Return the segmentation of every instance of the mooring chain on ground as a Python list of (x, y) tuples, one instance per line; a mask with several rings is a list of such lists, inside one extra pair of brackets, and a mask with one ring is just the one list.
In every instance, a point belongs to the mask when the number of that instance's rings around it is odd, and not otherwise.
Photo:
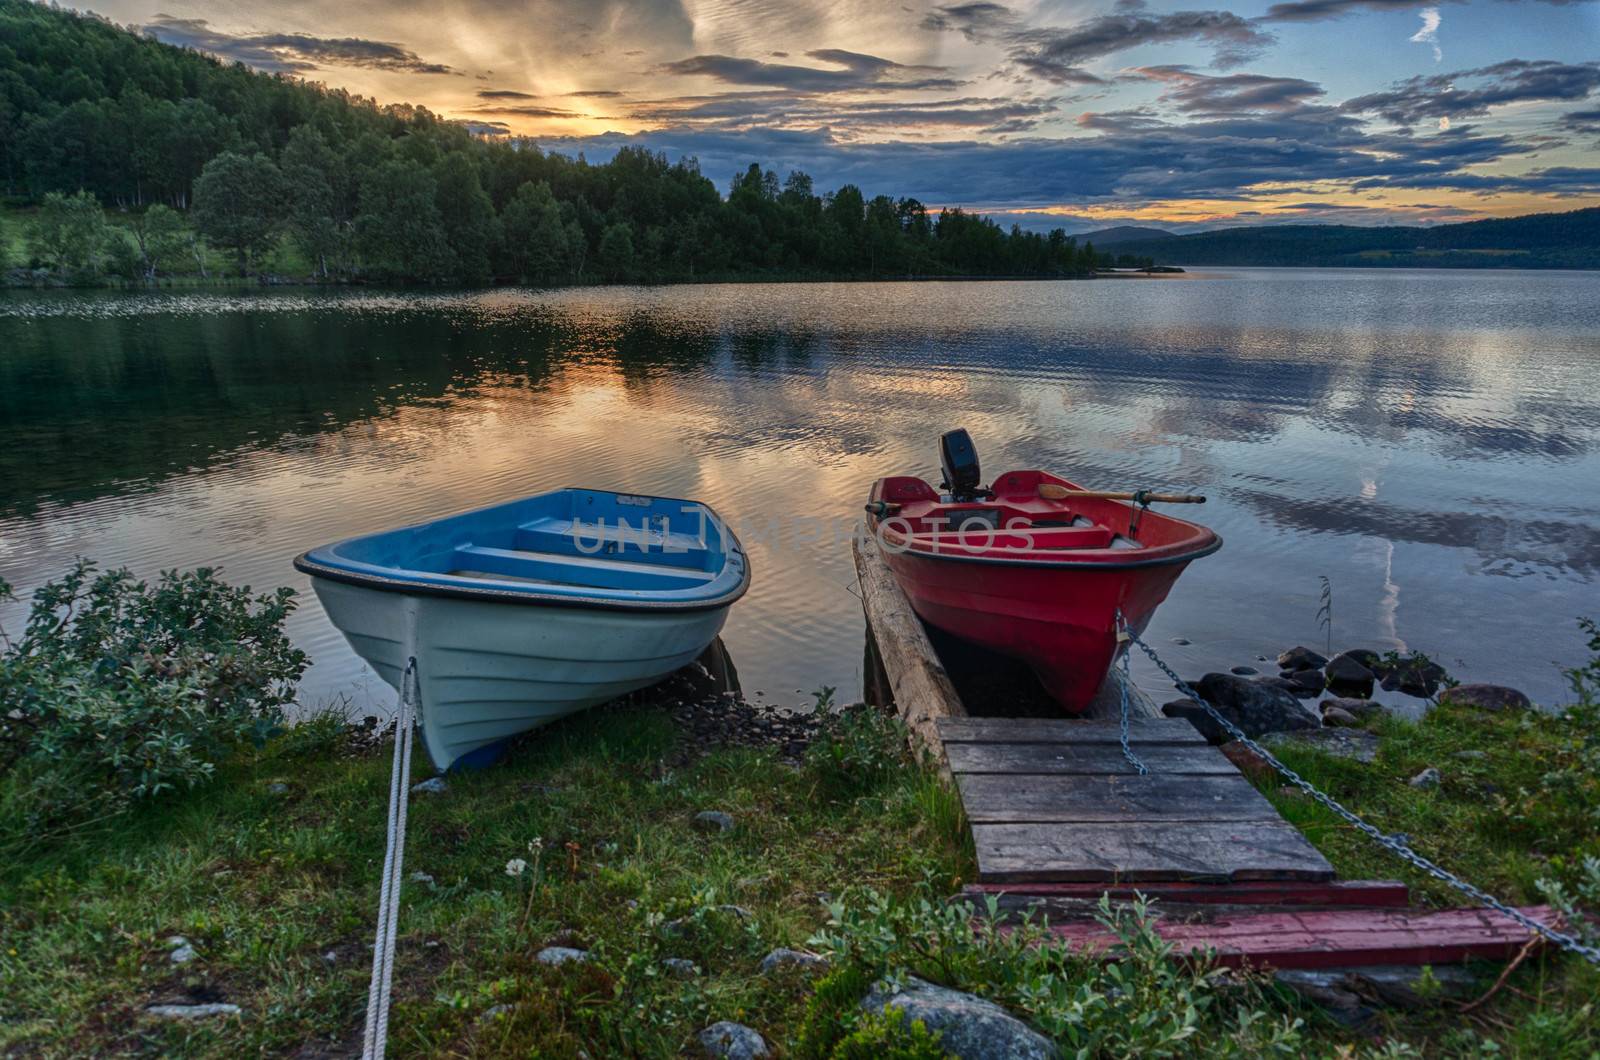
[(1412, 866), (1501, 914), (1563, 949), (1576, 954), (1600, 967), (1600, 948), (1586, 944), (1583, 940), (1545, 925), (1498, 899), (1413, 850), (1407, 837), (1385, 833), (1318, 789), (1292, 769), (1281, 762), (1266, 748), (1247, 736), (1200, 695), (1157, 655), (1154, 649), (1128, 628), (1119, 609), (1117, 616), (1118, 628), (1154, 662), (1173, 683), (1180, 693), (1199, 704), (1229, 735), (1267, 763), (1288, 781), (1353, 827)]
[(363, 1060), (380, 1060), (385, 1055), (400, 893), (402, 881), (404, 844), (415, 721), (415, 702), (418, 680), (416, 658), (411, 656), (401, 679), (396, 716), (395, 745), (392, 767), (386, 853), (380, 887), (380, 899), (362, 1054)]

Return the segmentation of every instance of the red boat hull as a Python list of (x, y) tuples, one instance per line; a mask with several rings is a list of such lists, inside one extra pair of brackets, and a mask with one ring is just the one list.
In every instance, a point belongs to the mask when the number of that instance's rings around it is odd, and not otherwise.
[[(883, 554), (917, 614), (930, 625), (1031, 666), (1045, 688), (1067, 712), (1078, 713), (1089, 705), (1124, 643), (1117, 642), (1117, 613), (1140, 634), (1190, 561), (1220, 548), (1220, 538), (1205, 528), (1153, 512), (1143, 513), (1138, 522), (1140, 543), (1126, 547), (1039, 547), (1037, 541), (1073, 537), (1092, 542), (1123, 536), (1110, 528), (1128, 529), (1135, 510), (1116, 501), (1077, 502), (1073, 507), (1039, 499), (1036, 487), (1045, 481), (1076, 489), (1070, 482), (1041, 472), (1012, 472), (996, 480), (994, 499), (967, 505), (941, 504), (930, 486), (915, 479), (883, 479), (873, 487), (874, 502), (899, 496), (900, 517), (869, 520), (870, 529), (879, 536)], [(965, 513), (1002, 509), (1016, 519), (1049, 520), (1050, 530), (984, 532), (977, 540), (957, 534), (930, 543), (919, 520), (933, 513), (958, 520)], [(1084, 529), (1057, 530), (1063, 515), (1078, 515)]]

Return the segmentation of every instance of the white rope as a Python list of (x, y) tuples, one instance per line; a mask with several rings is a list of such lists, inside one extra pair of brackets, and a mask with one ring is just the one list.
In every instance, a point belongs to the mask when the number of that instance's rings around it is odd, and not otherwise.
[(414, 739), (415, 690), (417, 685), (416, 660), (412, 657), (402, 677), (397, 714), (386, 840), (387, 846), (380, 888), (380, 899), (363, 1044), (363, 1060), (381, 1060), (385, 1055), (404, 849), (412, 750)]

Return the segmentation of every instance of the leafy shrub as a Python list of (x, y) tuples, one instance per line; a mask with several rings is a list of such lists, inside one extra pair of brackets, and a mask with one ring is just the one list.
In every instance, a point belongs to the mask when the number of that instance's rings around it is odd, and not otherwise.
[(825, 717), (821, 729), (808, 748), (806, 761), (819, 777), (825, 790), (839, 797), (850, 797), (875, 790), (899, 770), (907, 757), (907, 735), (903, 724), (897, 717), (865, 704), (858, 704), (835, 711), (829, 710), (832, 689), (825, 689), (818, 696), (818, 711)]
[(939, 1033), (929, 1030), (921, 1020), (907, 1020), (903, 1011), (890, 1007), (880, 1013), (864, 1014), (856, 1023), (854, 1029), (836, 1044), (830, 1054), (830, 1060), (954, 1060), (952, 1055), (939, 1046)]
[[(20, 639), (0, 635), (0, 840), (0, 849), (119, 812), (134, 802), (202, 784), (240, 741), (261, 741), (276, 731), (308, 659), (289, 642), (281, 626), (294, 605), (291, 589), (260, 595), (223, 583), (212, 569), (164, 573), (152, 588), (124, 570), (99, 573), (91, 562), (80, 561), (66, 576), (37, 589)], [(14, 599), (10, 586), (0, 581), (0, 600)]]
[(1206, 959), (1178, 960), (1154, 930), (1151, 914), (1143, 903), (1116, 909), (1103, 900), (1097, 917), (1116, 939), (1117, 959), (1106, 960), (1075, 953), (1030, 916), (1001, 930), (997, 906), (991, 898), (986, 917), (975, 916), (971, 903), (938, 901), (927, 893), (905, 901), (865, 889), (829, 906), (829, 923), (809, 940), (812, 947), (831, 956), (836, 970), (819, 985), (802, 1030), (800, 1056), (832, 1058), (841, 1045), (862, 1025), (856, 1006), (870, 981), (912, 975), (982, 996), (1012, 1009), (1071, 1054), (1090, 1056), (1220, 1056), (1297, 1055), (1305, 1046), (1302, 1022), (1286, 1011), (1273, 1011), (1278, 1002), (1250, 978), (1227, 973)]

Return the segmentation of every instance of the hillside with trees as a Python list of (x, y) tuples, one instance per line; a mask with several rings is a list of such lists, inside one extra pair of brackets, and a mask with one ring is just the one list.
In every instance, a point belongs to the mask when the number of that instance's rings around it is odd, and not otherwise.
[(648, 282), (728, 278), (959, 276), (1076, 277), (1110, 262), (1063, 234), (1005, 230), (988, 219), (951, 208), (934, 214), (914, 199), (869, 194), (850, 184), (821, 195), (805, 173), (777, 174), (752, 164), (721, 192), (694, 162), (627, 148), (600, 166), (541, 150), (531, 142), (488, 141), (417, 106), (389, 105), (288, 77), (264, 74), (136, 35), (104, 20), (20, 0), (0, 0), (0, 181), (11, 209), (0, 251), (20, 282), (127, 280), (283, 273), (329, 281), (450, 284)]
[(1236, 266), (1600, 268), (1600, 207), (1570, 211), (1433, 226), (1388, 226), (1296, 225), (1237, 227), (1187, 235), (1116, 241), (1116, 252), (1150, 257), (1163, 264)]

